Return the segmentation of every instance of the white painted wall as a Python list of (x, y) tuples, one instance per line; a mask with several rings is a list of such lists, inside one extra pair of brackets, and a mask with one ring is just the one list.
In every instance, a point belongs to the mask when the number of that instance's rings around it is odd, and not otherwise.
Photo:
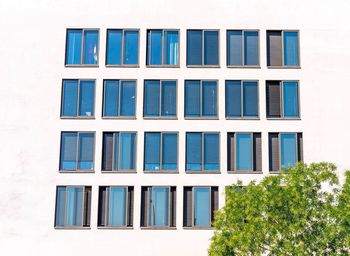
[[(293, 0), (247, 0), (243, 1), (231, 0), (202, 1), (198, 0), (147, 0), (102, 0), (98, 1), (86, 0), (38, 0), (34, 1), (16, 0), (0, 0), (0, 72), (1, 76), (0, 95), (0, 196), (0, 248), (2, 255), (105, 255), (109, 254), (154, 256), (159, 255), (206, 255), (212, 230), (183, 230), (182, 225), (182, 190), (184, 185), (220, 185), (220, 206), (224, 203), (223, 187), (241, 178), (246, 182), (255, 179), (261, 179), (263, 175), (238, 175), (226, 174), (226, 133), (230, 131), (262, 131), (264, 175), (268, 174), (268, 132), (296, 131), (304, 134), (304, 161), (329, 161), (338, 164), (340, 172), (350, 167), (349, 147), (350, 115), (350, 64), (350, 17), (348, 13), (350, 2), (346, 0)], [(98, 185), (135, 185), (134, 230), (97, 230), (97, 193)], [(177, 185), (177, 230), (141, 230), (139, 226), (140, 210), (140, 185)], [(92, 185), (92, 213), (90, 230), (54, 230), (55, 189), (57, 185)], [(95, 174), (58, 174), (60, 132), (64, 130), (81, 131), (96, 131)], [(193, 175), (184, 174), (185, 154), (185, 131), (219, 131), (221, 135), (221, 174)], [(179, 174), (143, 174), (142, 169), (143, 131), (179, 131)], [(138, 130), (137, 174), (101, 174), (100, 169), (101, 163), (102, 131), (121, 131)], [(259, 79), (261, 121), (225, 121), (224, 116), (224, 79)], [(142, 120), (142, 89), (143, 79), (178, 79), (178, 121)], [(60, 120), (61, 82), (63, 78), (96, 78), (96, 120)], [(184, 79), (219, 79), (219, 120), (209, 121), (191, 121), (183, 119)], [(137, 79), (137, 120), (101, 120), (102, 80), (108, 78), (126, 78)], [(301, 121), (273, 121), (265, 119), (265, 80), (300, 79)], [(261, 69), (228, 69), (225, 65), (225, 29), (260, 29)], [(64, 68), (66, 27), (89, 28), (100, 28), (100, 68)], [(106, 28), (140, 28), (140, 68), (108, 68), (104, 67)], [(301, 69), (267, 69), (266, 64), (266, 29), (300, 29)], [(150, 28), (180, 28), (180, 68), (145, 68), (146, 32)], [(220, 29), (220, 68), (186, 68), (186, 29)]]

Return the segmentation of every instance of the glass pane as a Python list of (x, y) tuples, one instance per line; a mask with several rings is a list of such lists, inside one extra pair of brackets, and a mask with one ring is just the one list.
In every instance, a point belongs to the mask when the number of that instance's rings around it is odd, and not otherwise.
[(109, 221), (108, 225), (111, 226), (125, 226), (126, 224), (126, 197), (127, 193), (126, 192), (126, 188), (121, 188), (113, 187), (111, 188), (110, 188), (109, 209)]
[(226, 103), (225, 101), (226, 109), (226, 116), (229, 117), (241, 117), (241, 81), (226, 81)]
[(66, 188), (64, 187), (57, 187), (56, 206), (55, 225), (58, 226), (64, 226), (65, 224), (65, 214), (66, 196)]
[(259, 55), (258, 57), (258, 32), (256, 31), (247, 31), (245, 32), (244, 33), (244, 57), (245, 65), (256, 65), (260, 64), (258, 62)]
[(162, 81), (162, 95), (161, 114), (163, 116), (176, 116), (176, 81)]
[(89, 30), (85, 30), (87, 31), (84, 31), (84, 64), (97, 64), (98, 58), (98, 31)]
[(67, 32), (67, 36), (66, 55), (66, 64), (81, 64), (81, 55), (82, 35), (82, 30), (68, 30)]
[(298, 66), (299, 64), (299, 58), (298, 39), (298, 32), (284, 32), (284, 39), (283, 37), (284, 43), (284, 63), (285, 65)]
[(217, 134), (204, 134), (204, 170), (219, 170), (219, 135)]
[(119, 165), (118, 167), (119, 161), (119, 138), (120, 134), (118, 133), (114, 133), (114, 144), (113, 146), (114, 150), (113, 161), (114, 159), (113, 164), (113, 169), (115, 170), (119, 170)]
[(216, 103), (217, 98), (216, 81), (203, 81), (202, 84), (202, 116), (216, 116), (217, 114), (217, 101)]
[(168, 226), (169, 224), (169, 189), (167, 188), (152, 188), (151, 193), (152, 191), (149, 206), (150, 206), (149, 213), (150, 213), (149, 218), (149, 224), (152, 226)]
[(282, 169), (290, 167), (295, 166), (296, 162), (297, 162), (296, 157), (296, 134), (282, 134), (280, 135), (281, 143), (281, 161)]
[(165, 170), (177, 170), (177, 162), (178, 142), (178, 138), (177, 134), (169, 134), (165, 133), (163, 134), (162, 145), (162, 165), (163, 163), (162, 169)]
[(200, 115), (200, 81), (185, 81), (185, 116), (188, 117), (199, 117)]
[(247, 117), (257, 117), (258, 115), (258, 99), (257, 82), (243, 82), (243, 115)]
[(77, 108), (78, 88), (78, 81), (76, 80), (64, 80), (63, 83), (63, 87), (62, 108), (62, 116), (77, 116)]
[(161, 134), (159, 133), (145, 133), (145, 137), (144, 160), (144, 170), (159, 170), (160, 168), (160, 148)]
[(202, 134), (200, 133), (187, 133), (186, 138), (186, 170), (202, 170)]
[(158, 80), (146, 80), (144, 86), (144, 116), (159, 116), (160, 114), (160, 106), (159, 108), (160, 100), (160, 81)]
[(119, 102), (118, 104), (119, 98), (119, 80), (107, 80), (105, 81), (104, 102), (104, 116), (118, 116), (119, 114)]
[(85, 80), (87, 81), (80, 81), (79, 102), (79, 116), (94, 116), (94, 96), (95, 86), (95, 82), (90, 80), (91, 81)]
[(202, 65), (202, 31), (200, 30), (190, 30), (192, 31), (187, 31), (187, 65)]
[(121, 84), (121, 94), (120, 101), (121, 99), (120, 114), (122, 116), (135, 116), (135, 100), (136, 96), (135, 92), (136, 88), (136, 84), (135, 81), (122, 81)]
[(160, 30), (152, 30), (151, 33), (151, 59), (150, 64), (153, 65), (161, 65), (162, 63), (162, 31)]
[(106, 64), (110, 64), (119, 65), (121, 64), (122, 48), (122, 30), (107, 30), (107, 55)]
[(61, 139), (61, 153), (60, 170), (75, 170), (77, 169), (76, 165), (76, 161), (77, 137), (77, 133), (73, 132), (62, 132)]
[(120, 170), (131, 170), (135, 169), (135, 150), (136, 134), (134, 133), (121, 133), (120, 138), (120, 144), (121, 142), (120, 149)]
[(228, 31), (227, 34), (227, 41), (228, 39), (227, 46), (227, 64), (230, 65), (242, 65), (242, 31)]
[(164, 64), (175, 65), (179, 64), (178, 63), (178, 53), (179, 55), (178, 46), (178, 31), (164, 31)]
[(125, 31), (124, 48), (124, 64), (133, 65), (139, 64), (138, 63), (138, 31)]
[(287, 117), (298, 117), (299, 115), (298, 90), (298, 83), (296, 82), (283, 82), (283, 100), (284, 116)]
[(80, 133), (79, 136), (79, 148), (78, 165), (78, 169), (83, 170), (93, 170), (94, 166), (93, 166), (94, 146), (94, 134), (92, 133)]
[(69, 226), (82, 226), (83, 206), (83, 188), (78, 188), (68, 187), (67, 190), (67, 199), (66, 220), (66, 225)]
[(216, 31), (205, 31), (204, 34), (204, 64), (207, 65), (218, 65), (218, 32)]
[(194, 226), (210, 226), (210, 189), (208, 188), (194, 188)]
[(252, 141), (251, 134), (243, 134), (237, 133), (236, 136), (236, 170), (239, 171), (243, 171), (252, 170)]

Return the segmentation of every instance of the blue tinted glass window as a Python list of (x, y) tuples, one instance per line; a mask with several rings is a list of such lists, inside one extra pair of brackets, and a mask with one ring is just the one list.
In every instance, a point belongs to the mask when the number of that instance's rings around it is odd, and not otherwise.
[(79, 188), (69, 187), (66, 189), (67, 193), (66, 212), (66, 225), (69, 226), (82, 226), (83, 208), (83, 188)]
[(187, 133), (186, 138), (186, 170), (202, 170), (202, 134), (200, 133)]
[(290, 167), (295, 165), (297, 161), (297, 157), (296, 155), (297, 151), (296, 146), (296, 134), (282, 134), (280, 135), (281, 145), (281, 163), (282, 169)]
[(202, 51), (203, 47), (202, 42), (202, 31), (200, 30), (188, 30), (187, 33), (187, 65), (202, 65)]
[(149, 192), (150, 192), (149, 203), (149, 225), (152, 226), (168, 226), (169, 224), (169, 188), (151, 188)]
[(227, 65), (242, 65), (242, 31), (228, 31), (227, 34)]
[(210, 226), (211, 221), (210, 220), (210, 189), (208, 188), (201, 188), (197, 187), (199, 188), (194, 188), (194, 226)]
[(125, 31), (124, 38), (124, 64), (133, 65), (137, 65), (138, 63), (138, 44), (139, 46), (138, 37), (138, 31)]
[(57, 226), (64, 226), (65, 224), (65, 215), (66, 197), (66, 187), (57, 187), (56, 205), (55, 224)]
[(130, 170), (135, 169), (135, 156), (136, 150), (135, 152), (136, 144), (136, 134), (134, 133), (121, 133), (119, 142), (121, 143), (120, 148), (120, 170)]
[(146, 80), (144, 86), (144, 116), (159, 116), (160, 114), (160, 105), (159, 107), (160, 101), (160, 81), (158, 80)]
[(226, 116), (229, 117), (240, 117), (241, 115), (241, 81), (226, 81), (226, 103), (225, 101), (226, 107)]
[(217, 134), (204, 134), (204, 170), (219, 170), (219, 135)]
[(177, 162), (178, 142), (178, 138), (177, 134), (173, 133), (166, 133), (162, 134), (162, 169), (165, 170), (177, 170)]
[(216, 116), (217, 114), (217, 101), (216, 103), (217, 98), (216, 81), (203, 81), (202, 84), (202, 116)]
[(185, 116), (192, 117), (199, 117), (200, 115), (201, 109), (200, 102), (201, 102), (200, 95), (201, 97), (200, 81), (185, 81)]
[(252, 135), (250, 134), (245, 134), (237, 133), (236, 136), (236, 170), (239, 171), (244, 171), (251, 170), (253, 169), (252, 164)]
[(73, 30), (69, 29), (71, 30), (67, 30), (67, 34), (66, 53), (66, 64), (81, 64), (81, 60), (82, 34), (82, 30)]
[(296, 82), (283, 82), (283, 104), (284, 116), (287, 117), (298, 117), (299, 115), (299, 111), (298, 92), (298, 83)]
[(78, 88), (78, 80), (64, 80), (63, 83), (63, 87), (62, 108), (62, 116), (77, 116), (77, 112)]
[(178, 47), (179, 49), (178, 43), (179, 45), (178, 38), (178, 31), (164, 31), (164, 64), (173, 65), (178, 65), (178, 56), (179, 52)]
[(148, 54), (147, 58), (148, 60), (147, 64), (150, 65), (161, 65), (162, 63), (162, 31), (160, 30), (151, 30), (153, 31), (148, 31)]
[(120, 116), (135, 116), (135, 107), (136, 89), (136, 85), (135, 81), (121, 81), (120, 103)]
[(285, 31), (283, 34), (284, 50), (284, 65), (297, 66), (299, 65), (299, 51), (298, 36), (298, 32), (289, 32)]
[(77, 168), (77, 151), (76, 153), (77, 147), (77, 133), (75, 132), (62, 132), (61, 139), (61, 150), (60, 159), (61, 157), (60, 164), (60, 170), (76, 170)]
[(204, 34), (204, 65), (218, 65), (218, 32), (216, 31), (205, 31)]
[(177, 107), (176, 100), (176, 81), (162, 81), (162, 85), (161, 114), (163, 116), (176, 116), (176, 105)]
[(85, 30), (84, 33), (84, 53), (83, 64), (97, 64), (98, 58), (98, 31), (92, 30)]
[(244, 64), (247, 65), (256, 65), (260, 64), (258, 62), (259, 57), (258, 56), (258, 32), (256, 31), (245, 31), (244, 34)]
[(118, 116), (119, 114), (119, 80), (106, 80), (104, 84), (104, 116)]
[(243, 115), (247, 117), (257, 117), (258, 115), (258, 99), (257, 82), (243, 82)]
[(161, 137), (161, 133), (145, 133), (145, 137), (144, 160), (144, 170), (160, 170), (160, 157)]
[(126, 188), (118, 187), (111, 187), (110, 189), (109, 202), (109, 221), (108, 225), (111, 226), (125, 226), (126, 224), (126, 200), (127, 190)]
[(122, 30), (107, 30), (107, 57), (106, 64), (113, 65), (119, 65), (123, 63), (121, 63), (122, 49)]
[(94, 134), (92, 133), (79, 133), (79, 146), (78, 165), (78, 169), (83, 170), (93, 170), (94, 165), (93, 165), (94, 145)]
[(79, 94), (79, 116), (94, 116), (94, 98), (95, 86), (95, 82), (90, 80), (86, 80), (84, 81), (80, 81)]

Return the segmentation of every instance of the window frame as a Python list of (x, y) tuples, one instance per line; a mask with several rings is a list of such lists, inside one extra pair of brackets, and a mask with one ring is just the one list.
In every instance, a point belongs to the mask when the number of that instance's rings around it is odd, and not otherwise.
[[(249, 79), (245, 80), (225, 80), (225, 119), (228, 120), (260, 120), (260, 89), (259, 80)], [(240, 88), (241, 108), (241, 112), (240, 117), (228, 116), (227, 110), (226, 107), (227, 104), (226, 99), (227, 94), (226, 85), (227, 82), (231, 82), (234, 81), (240, 81)], [(244, 101), (243, 103), (244, 95), (243, 90), (244, 82), (256, 82), (257, 86), (257, 116), (253, 117), (254, 116), (244, 116)]]
[[(145, 131), (144, 134), (143, 156), (143, 172), (146, 173), (155, 173), (174, 174), (178, 174), (179, 172), (179, 132), (175, 131), (159, 131), (161, 132), (153, 131)], [(165, 134), (176, 134), (177, 136), (177, 152), (176, 150), (177, 156), (177, 166), (176, 170), (165, 170), (162, 168), (161, 168), (158, 170), (145, 170), (145, 146), (146, 138), (145, 140), (146, 134), (147, 133), (155, 133), (160, 134), (160, 167), (164, 166), (163, 165), (163, 157), (162, 159), (163, 153), (163, 146), (162, 148), (163, 136)]]
[[(66, 32), (65, 51), (64, 66), (67, 67), (99, 67), (99, 63), (100, 45), (100, 29), (98, 28), (80, 28), (68, 27), (70, 28), (66, 28)], [(80, 60), (80, 64), (67, 64), (67, 60), (68, 40), (68, 31), (71, 30), (78, 30), (82, 31), (82, 37), (81, 50), (80, 55), (81, 53)], [(97, 43), (98, 41), (97, 52), (97, 63), (95, 64), (83, 64), (85, 47), (84, 39), (85, 37), (84, 32), (86, 31), (96, 31), (98, 32), (98, 36)]]
[[(101, 173), (137, 173), (137, 153), (138, 141), (137, 136), (138, 138), (138, 132), (134, 131), (103, 131), (102, 136), (102, 148), (101, 167)], [(118, 168), (120, 165), (120, 153), (121, 153), (120, 149), (121, 145), (120, 140), (121, 134), (135, 134), (135, 149), (134, 164), (135, 168), (134, 169), (124, 170), (114, 169), (115, 155), (115, 134), (118, 133)], [(104, 134), (106, 133), (110, 133), (113, 135), (112, 154), (112, 170), (104, 170), (103, 167), (103, 156), (104, 150), (103, 152), (104, 140)]]
[[(166, 28), (162, 28), (164, 29), (146, 29), (146, 53), (145, 64), (146, 68), (179, 68), (180, 66), (180, 55), (181, 57), (180, 50), (180, 40), (181, 42), (180, 33), (180, 29)], [(178, 32), (178, 64), (165, 64), (164, 57), (164, 41), (165, 43), (164, 36), (164, 32)], [(161, 52), (161, 56), (162, 64), (147, 64), (148, 60), (148, 33), (149, 31), (152, 35), (152, 31), (161, 31), (162, 33), (162, 39)], [(152, 44), (152, 38), (150, 38), (150, 44)], [(150, 55), (152, 52), (151, 50), (151, 52)]]
[[(84, 213), (86, 213), (87, 209), (86, 210), (84, 206), (85, 200), (85, 193), (87, 188), (90, 188), (90, 201), (92, 198), (92, 186), (90, 185), (57, 185), (56, 188), (55, 209), (54, 223), (54, 227), (56, 230), (69, 229), (73, 230), (74, 229), (84, 230), (85, 229), (91, 229), (91, 214), (89, 217), (89, 224), (88, 226), (84, 226)], [(82, 225), (77, 226), (73, 225), (69, 225), (57, 226), (56, 223), (56, 214), (57, 210), (58, 196), (57, 192), (59, 187), (64, 187), (65, 189), (65, 198), (64, 221), (66, 225), (67, 204), (68, 199), (67, 201), (68, 196), (67, 189), (70, 188), (81, 188), (83, 189), (82, 210)], [(90, 203), (90, 213), (91, 211), (91, 201)]]
[[(95, 119), (96, 109), (95, 102), (96, 104), (96, 79), (83, 78), (81, 79), (62, 79), (61, 95), (61, 99), (60, 118), (63, 119)], [(93, 106), (94, 114), (90, 116), (80, 116), (79, 113), (80, 92), (80, 90), (81, 80), (82, 81), (93, 81), (94, 83), (94, 91)], [(77, 107), (76, 112), (77, 110), (77, 115), (75, 116), (65, 116), (63, 115), (64, 97), (64, 82), (67, 81), (77, 81), (78, 85), (77, 96)]]
[[(298, 80), (266, 80), (265, 92), (266, 96), (265, 95), (266, 105), (266, 119), (269, 120), (301, 120), (301, 113), (300, 94), (300, 81)], [(297, 84), (298, 110), (298, 116), (292, 117), (285, 116), (284, 111), (284, 82), (296, 82)], [(267, 104), (269, 104), (268, 100), (267, 99), (268, 95), (267, 94), (268, 90), (269, 82), (277, 82), (279, 83), (280, 93), (279, 98), (280, 96), (280, 117), (276, 117), (270, 116), (268, 115), (268, 111)]]
[[(282, 51), (281, 55), (282, 61), (282, 65), (280, 66), (274, 66), (268, 65), (268, 60), (269, 56), (267, 56), (266, 60), (266, 64), (268, 69), (299, 69), (301, 68), (301, 64), (300, 43), (300, 30), (298, 29), (267, 29), (266, 32), (266, 54), (268, 51), (268, 46), (267, 42), (268, 38), (267, 36), (268, 32), (281, 32), (281, 49)], [(297, 32), (298, 34), (298, 65), (285, 65), (284, 62), (284, 32)]]
[[(103, 102), (102, 103), (102, 116), (101, 114), (102, 119), (117, 119), (136, 120), (137, 118), (137, 79), (103, 79), (103, 93), (102, 98)], [(123, 81), (131, 82), (135, 82), (135, 115), (131, 116), (121, 116), (120, 113), (121, 107), (120, 109), (121, 104), (121, 100), (120, 102), (121, 96), (121, 86)], [(106, 91), (105, 86), (106, 88), (105, 82), (107, 81), (118, 81), (118, 109), (119, 115), (117, 116), (107, 116), (105, 115), (106, 95)]]
[[(227, 68), (255, 68), (259, 69), (261, 68), (260, 55), (261, 50), (260, 49), (260, 29), (227, 29), (226, 32), (226, 64)], [(245, 52), (244, 41), (244, 33), (246, 32), (257, 32), (258, 36), (257, 41), (258, 39), (258, 64), (254, 65), (245, 65), (244, 50)], [(242, 49), (241, 47), (242, 55), (242, 65), (238, 65), (230, 64), (228, 63), (229, 55), (229, 48), (228, 50), (229, 44), (229, 40), (228, 33), (233, 31), (241, 31), (242, 33)]]
[[(161, 119), (168, 120), (177, 120), (178, 118), (178, 79), (144, 79), (143, 88), (143, 110), (142, 108), (143, 114), (143, 119), (152, 120), (157, 120)], [(145, 116), (145, 101), (146, 81), (159, 81), (159, 115), (157, 116)], [(163, 91), (162, 86), (162, 82), (165, 81), (170, 81), (175, 82), (175, 93), (176, 91), (175, 100), (175, 105), (176, 103), (175, 110), (175, 116), (165, 116), (161, 115), (162, 106), (162, 93)]]
[[(61, 131), (60, 135), (60, 145), (59, 164), (59, 173), (95, 173), (95, 161), (96, 141), (96, 132), (94, 131)], [(62, 148), (62, 135), (65, 133), (76, 133), (77, 137), (76, 144), (76, 158), (75, 163), (76, 169), (74, 170), (67, 170), (61, 169)], [(92, 157), (93, 161), (93, 166), (92, 170), (82, 169), (78, 169), (79, 148), (79, 144), (80, 140), (79, 135), (84, 133), (87, 134), (93, 134), (94, 138), (93, 143)]]
[[(185, 143), (185, 173), (188, 174), (219, 174), (221, 173), (221, 169), (220, 156), (221, 156), (220, 141), (221, 139), (220, 132), (216, 132), (212, 131), (204, 132), (188, 131), (186, 132)], [(202, 146), (201, 151), (202, 162), (201, 163), (202, 169), (200, 170), (187, 170), (187, 135), (190, 133), (200, 133), (202, 138), (201, 139)], [(205, 151), (204, 146), (204, 140), (205, 134), (217, 134), (218, 136), (218, 163), (219, 167), (218, 170), (205, 170), (204, 167), (205, 163), (204, 154)]]
[[(192, 29), (186, 29), (186, 67), (189, 68), (220, 68), (220, 43), (221, 45), (220, 36), (220, 29), (196, 29), (190, 28)], [(201, 54), (202, 60), (202, 64), (188, 64), (188, 48), (187, 50), (188, 44), (188, 32), (190, 31), (201, 31), (202, 33), (202, 56)], [(209, 65), (204, 64), (204, 56), (205, 52), (204, 35), (206, 31), (210, 32), (214, 31), (218, 33), (218, 64), (207, 64)]]
[[(139, 68), (140, 66), (140, 29), (136, 28), (107, 28), (106, 31), (106, 42), (105, 61), (105, 66), (108, 67), (115, 67), (134, 68)], [(119, 30), (122, 32), (121, 55), (121, 64), (107, 64), (108, 50), (108, 32), (113, 30), (115, 30), (113, 31)], [(124, 64), (124, 59), (125, 51), (124, 53), (125, 39), (125, 32), (128, 31), (136, 31), (138, 34), (138, 42), (137, 53), (138, 63), (136, 64)]]

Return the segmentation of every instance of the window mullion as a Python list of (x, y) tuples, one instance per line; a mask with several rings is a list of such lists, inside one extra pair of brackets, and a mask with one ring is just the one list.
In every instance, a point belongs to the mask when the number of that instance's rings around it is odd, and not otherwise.
[(78, 170), (78, 166), (79, 152), (79, 148), (80, 136), (80, 132), (75, 133), (77, 134), (76, 145), (76, 160), (75, 164), (76, 166), (76, 170)]
[(160, 157), (159, 155), (160, 159), (160, 162), (159, 160), (160, 166), (160, 170), (163, 170), (163, 163), (162, 159), (163, 155), (163, 149), (162, 145), (163, 139), (163, 134), (164, 133), (160, 132), (160, 147), (159, 145), (160, 149), (160, 153), (159, 151)]
[(81, 212), (82, 221), (81, 225), (83, 228), (84, 224), (84, 213), (87, 211), (85, 203), (85, 195), (86, 191), (85, 190), (85, 186), (81, 187), (83, 188), (83, 192), (82, 205), (82, 214)]
[(121, 140), (122, 135), (121, 137), (122, 133), (120, 132), (116, 133), (118, 134), (118, 157), (117, 155), (118, 159), (118, 170), (120, 170), (121, 160), (121, 156), (120, 158), (121, 154), (121, 146), (122, 138)]
[(282, 81), (278, 82), (280, 83), (280, 114), (281, 118), (284, 118), (284, 82)]
[(199, 114), (201, 118), (203, 115), (203, 100), (202, 95), (203, 97), (202, 92), (203, 82), (202, 80), (198, 81), (200, 82), (199, 91), (200, 89), (200, 96), (199, 94), (200, 102), (200, 112)]
[(121, 61), (122, 65), (126, 64), (124, 62), (124, 51), (125, 35), (125, 31), (123, 28), (122, 33), (121, 52)]
[(240, 90), (241, 104), (241, 118), (245, 117), (244, 116), (244, 102), (243, 104), (244, 98), (244, 94), (243, 96), (244, 92), (244, 84), (242, 80), (239, 82), (241, 82), (240, 86)]
[(241, 54), (242, 58), (242, 64), (240, 65), (244, 66), (245, 65), (244, 50), (245, 52), (244, 40), (245, 32), (243, 29), (241, 32), (241, 45), (242, 43), (241, 52), (242, 50)]
[(191, 190), (192, 190), (191, 197), (192, 197), (191, 208), (192, 213), (191, 216), (192, 214), (191, 226), (194, 227), (195, 217), (194, 212), (195, 214), (195, 201), (194, 203), (195, 196), (194, 198), (195, 191), (195, 187), (192, 187)]
[(80, 92), (81, 80), (77, 80), (77, 99), (76, 99), (77, 101), (76, 112), (77, 110), (76, 115), (77, 116), (79, 116), (80, 110)]
[(162, 84), (163, 86), (163, 82), (161, 79), (159, 82), (159, 108), (158, 106), (159, 112), (159, 116), (162, 116), (162, 111), (161, 113), (162, 106), (162, 102), (163, 104), (162, 99), (162, 92), (163, 88)]
[(122, 95), (121, 97), (122, 87), (121, 89), (123, 82), (122, 84), (122, 80), (118, 80), (118, 112), (120, 112), (116, 114), (120, 117), (121, 115), (121, 111), (120, 107), (121, 105)]
[(115, 169), (114, 162), (115, 164), (115, 158), (114, 160), (115, 154), (115, 149), (114, 151), (115, 145), (115, 133), (112, 133), (112, 171), (116, 170)]

